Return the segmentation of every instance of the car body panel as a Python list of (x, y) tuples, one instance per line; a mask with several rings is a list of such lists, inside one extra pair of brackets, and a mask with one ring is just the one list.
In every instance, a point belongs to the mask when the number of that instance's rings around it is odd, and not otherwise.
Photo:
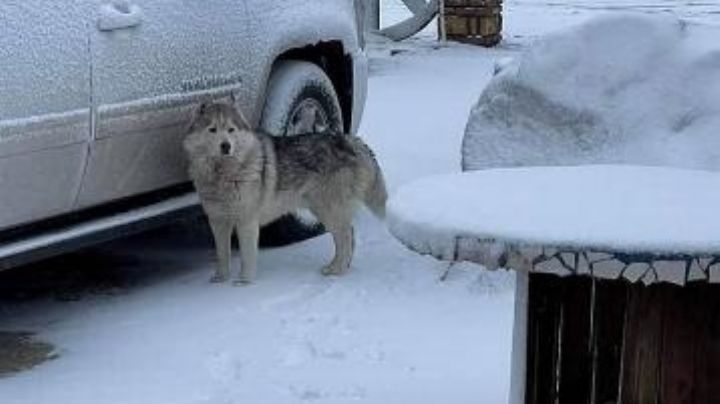
[(87, 21), (90, 11), (85, 3), (72, 0), (60, 0), (49, 3), (43, 0), (28, 0), (21, 2), (0, 2), (0, 114), (0, 229), (71, 211), (81, 182), (91, 130), (90, 97), (90, 60), (87, 37)]
[(184, 2), (161, 0), (146, 0), (136, 3), (142, 20), (136, 25), (113, 30), (102, 30), (102, 19), (122, 10), (114, 10), (102, 1), (98, 0), (98, 25), (92, 30), (93, 82), (93, 102), (97, 114), (94, 140), (86, 175), (78, 202), (79, 209), (173, 185), (188, 180), (181, 145), (192, 109), (204, 100), (230, 94), (225, 89), (233, 85), (242, 96), (243, 66), (247, 64), (247, 43), (240, 39), (246, 37), (246, 14), (244, 0), (214, 0), (211, 7), (204, 2)]

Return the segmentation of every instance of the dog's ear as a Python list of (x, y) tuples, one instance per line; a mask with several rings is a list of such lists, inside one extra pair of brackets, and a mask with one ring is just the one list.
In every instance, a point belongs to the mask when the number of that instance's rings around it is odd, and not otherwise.
[(204, 116), (207, 110), (207, 103), (203, 102), (197, 107), (195, 113), (195, 117), (198, 118)]
[(228, 114), (232, 117), (232, 120), (239, 129), (244, 130), (251, 130), (252, 128), (249, 122), (240, 109), (233, 103), (229, 105), (229, 110), (226, 110)]
[(232, 112), (232, 116), (235, 123), (240, 129), (245, 130), (252, 130), (249, 122), (240, 109), (237, 104), (237, 97), (235, 91), (230, 91), (229, 96), (229, 106)]
[(238, 125), (241, 125), (241, 129), (247, 130), (251, 130), (251, 126), (249, 122), (242, 112), (241, 110), (236, 107), (235, 110), (237, 114)]
[(206, 103), (204, 102), (195, 108), (190, 121), (187, 127), (187, 133), (193, 132), (198, 128), (199, 123), (203, 121), (208, 108)]

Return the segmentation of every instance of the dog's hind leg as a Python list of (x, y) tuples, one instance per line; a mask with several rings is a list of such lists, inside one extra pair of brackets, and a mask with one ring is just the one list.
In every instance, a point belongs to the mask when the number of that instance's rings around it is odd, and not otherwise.
[(345, 225), (329, 229), (334, 241), (335, 249), (335, 254), (330, 264), (323, 268), (322, 273), (325, 275), (342, 275), (349, 269), (354, 250), (354, 230), (352, 225)]
[(352, 211), (340, 209), (335, 211), (324, 211), (320, 209), (311, 209), (316, 216), (328, 231), (332, 235), (335, 249), (335, 254), (331, 262), (321, 270), (324, 275), (340, 275), (344, 273), (348, 270), (352, 259), (354, 247), (354, 231), (352, 225)]
[(241, 260), (241, 270), (238, 279), (234, 282), (237, 286), (251, 283), (255, 276), (257, 269), (258, 246), (259, 230), (259, 221), (251, 220), (253, 221), (243, 222), (237, 224), (237, 234), (240, 246)]
[(231, 256), (231, 240), (233, 228), (233, 225), (231, 221), (223, 219), (211, 219), (209, 221), (214, 238), (218, 264), (215, 275), (211, 279), (210, 281), (216, 283), (225, 281), (229, 279)]

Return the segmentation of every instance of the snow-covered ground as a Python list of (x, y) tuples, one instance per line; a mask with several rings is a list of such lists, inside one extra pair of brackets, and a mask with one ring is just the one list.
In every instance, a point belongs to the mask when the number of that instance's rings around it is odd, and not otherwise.
[[(0, 404), (169, 403), (294, 403), (298, 402), (429, 403), (505, 403), (508, 392), (514, 279), (511, 272), (488, 272), (471, 264), (456, 265), (445, 282), (438, 280), (446, 265), (409, 252), (388, 233), (383, 223), (363, 213), (357, 219), (358, 246), (351, 273), (341, 278), (323, 278), (318, 270), (331, 256), (332, 244), (327, 236), (286, 248), (262, 251), (256, 284), (243, 288), (207, 284), (214, 262), (207, 234), (197, 235), (184, 226), (144, 235), (44, 265), (99, 267), (122, 279), (122, 285), (111, 293), (88, 294), (74, 303), (39, 299), (0, 302), (0, 328), (37, 331), (39, 337), (56, 345), (60, 357), (32, 370), (0, 380)], [(554, 30), (584, 19), (598, 2), (544, 4), (559, 13), (539, 14), (546, 9), (533, 2), (508, 1), (505, 19), (508, 27), (506, 44), (492, 50), (460, 45), (436, 46), (427, 33), (401, 45), (373, 44), (368, 102), (361, 132), (377, 153), (392, 190), (413, 179), (456, 171), (460, 168), (460, 143), (469, 111), (492, 74), (496, 59), (513, 55), (542, 30)], [(661, 0), (635, 1), (621, 7), (658, 4)], [(714, 11), (710, 5), (699, 19), (705, 22)]]
[[(720, 2), (712, 0), (706, 1), (676, 0), (503, 0), (503, 34), (506, 46), (524, 44), (542, 35), (579, 24), (599, 14), (621, 12), (635, 12), (655, 15), (660, 14), (673, 16), (684, 19), (692, 23), (720, 26)], [(390, 25), (408, 17), (410, 13), (403, 5), (401, 0), (382, 0), (386, 13), (381, 20), (382, 26)], [(435, 20), (418, 35), (422, 38), (431, 39), (437, 37), (437, 24)]]

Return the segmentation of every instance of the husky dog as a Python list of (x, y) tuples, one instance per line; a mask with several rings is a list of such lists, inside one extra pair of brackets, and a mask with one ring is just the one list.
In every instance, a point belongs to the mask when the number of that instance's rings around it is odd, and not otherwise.
[(321, 272), (326, 275), (340, 275), (348, 270), (354, 249), (352, 218), (360, 201), (379, 217), (384, 217), (387, 194), (382, 172), (370, 148), (357, 137), (337, 134), (311, 134), (283, 137), (275, 137), (253, 130), (242, 115), (232, 104), (218, 102), (200, 106), (196, 112), (184, 143), (190, 162), (189, 171), (212, 229), (219, 265), (211, 282), (225, 282), (230, 276), (231, 236), (236, 232), (241, 252), (241, 270), (236, 283), (250, 283), (256, 273), (259, 227), (299, 208), (308, 208), (332, 235), (335, 247), (335, 257)]

